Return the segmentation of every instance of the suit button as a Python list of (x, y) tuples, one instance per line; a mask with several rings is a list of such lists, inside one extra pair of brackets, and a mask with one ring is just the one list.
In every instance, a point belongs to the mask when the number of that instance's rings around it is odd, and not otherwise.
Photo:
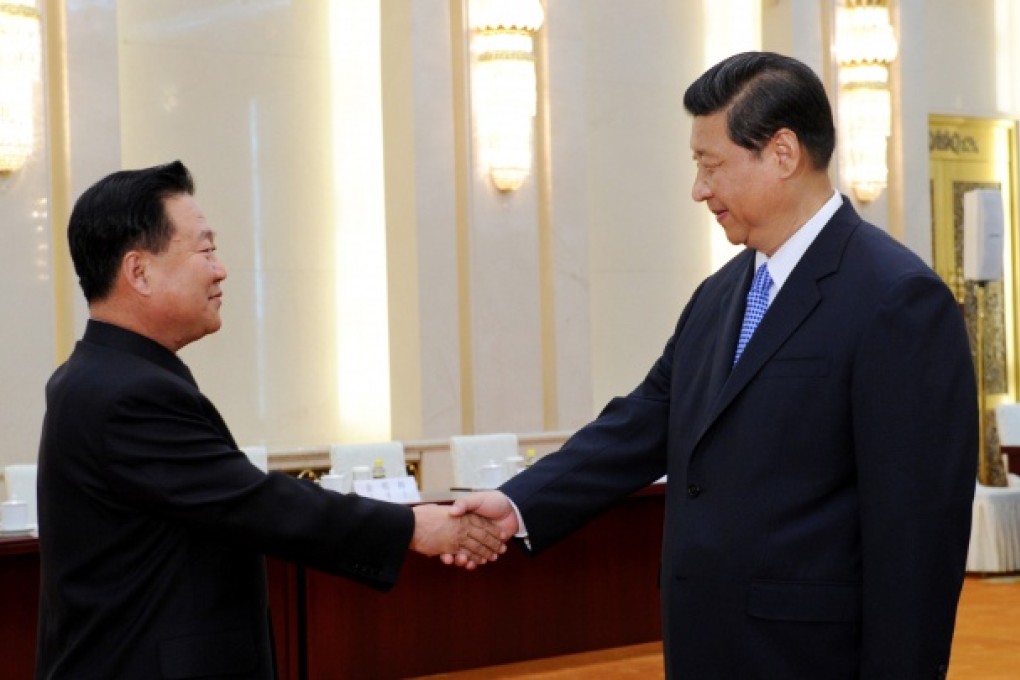
[(688, 496), (692, 498), (696, 498), (701, 492), (701, 487), (696, 484), (690, 484), (687, 488), (687, 492)]

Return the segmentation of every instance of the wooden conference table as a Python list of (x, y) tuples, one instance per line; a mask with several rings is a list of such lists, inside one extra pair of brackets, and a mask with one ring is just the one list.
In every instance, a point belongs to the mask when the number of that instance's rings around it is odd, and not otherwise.
[[(528, 557), (512, 546), (497, 562), (468, 573), (410, 552), (397, 585), (385, 594), (345, 579), (271, 558), (268, 562), (269, 588), (281, 680), (348, 678), (403, 678), (661, 640), (658, 574), (665, 497), (663, 485), (653, 485), (620, 503), (538, 557)], [(12, 680), (32, 678), (36, 635), (39, 557), (35, 538), (0, 538), (0, 670)]]

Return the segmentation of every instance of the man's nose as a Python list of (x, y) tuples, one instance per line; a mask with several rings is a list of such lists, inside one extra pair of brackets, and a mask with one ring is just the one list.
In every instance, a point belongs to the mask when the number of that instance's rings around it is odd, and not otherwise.
[(707, 200), (711, 195), (711, 190), (703, 179), (699, 178), (696, 178), (692, 187), (692, 199), (696, 202), (701, 202)]

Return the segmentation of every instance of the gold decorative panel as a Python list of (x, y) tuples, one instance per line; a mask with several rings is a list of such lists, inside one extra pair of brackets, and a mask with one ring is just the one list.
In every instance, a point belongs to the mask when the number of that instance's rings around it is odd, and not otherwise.
[[(1015, 121), (941, 116), (929, 116), (929, 147), (931, 179), (933, 266), (955, 293), (965, 316), (976, 366), (980, 366), (979, 389), (982, 396), (982, 436), (979, 476), (983, 484), (1005, 485), (1006, 479), (999, 455), (999, 446), (993, 410), (998, 403), (1016, 401), (1018, 392), (1018, 332), (1017, 283), (1020, 279), (1018, 243), (1017, 194), (1016, 125)], [(995, 189), (1002, 195), (1006, 221), (1004, 237), (1005, 262), (1003, 279), (982, 285), (963, 279), (963, 195), (973, 189)]]

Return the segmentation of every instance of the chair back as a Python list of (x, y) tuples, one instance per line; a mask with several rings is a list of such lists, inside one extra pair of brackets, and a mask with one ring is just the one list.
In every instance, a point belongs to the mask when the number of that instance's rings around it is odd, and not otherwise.
[(483, 477), (482, 468), (492, 463), (498, 465), (502, 471), (508, 458), (519, 456), (517, 435), (510, 433), (496, 433), (498, 434), (460, 435), (451, 437), (450, 450), (453, 469), (454, 486), (468, 488), (486, 488), (492, 486)]
[(252, 464), (259, 468), (264, 473), (268, 473), (268, 452), (266, 446), (249, 445), (240, 447), (240, 450), (248, 457)]

